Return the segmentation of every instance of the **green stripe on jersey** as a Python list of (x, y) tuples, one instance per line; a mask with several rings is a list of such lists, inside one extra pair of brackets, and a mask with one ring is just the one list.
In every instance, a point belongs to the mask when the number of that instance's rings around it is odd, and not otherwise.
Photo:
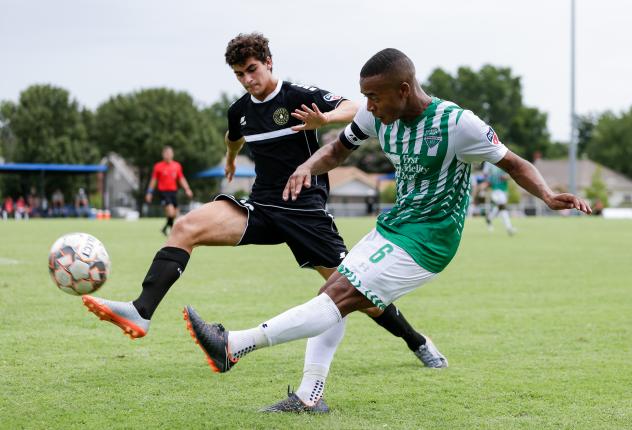
[(397, 128), (396, 140), (396, 144), (395, 142), (396, 147), (395, 152), (399, 154), (403, 153), (402, 152), (403, 146), (403, 137), (405, 133), (406, 129), (406, 127), (402, 125)]
[(393, 126), (394, 125), (390, 124), (385, 127), (384, 135), (384, 139), (383, 150), (388, 153), (389, 152), (391, 147), (390, 144), (391, 131)]
[(463, 110), (460, 110), (457, 115), (456, 120), (456, 124), (458, 124), (460, 118), (463, 112)]

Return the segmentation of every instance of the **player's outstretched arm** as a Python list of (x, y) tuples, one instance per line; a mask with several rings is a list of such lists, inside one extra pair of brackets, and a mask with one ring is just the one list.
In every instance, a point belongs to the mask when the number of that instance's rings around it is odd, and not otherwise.
[(499, 161), (496, 165), (508, 173), (516, 182), (519, 185), (530, 193), (544, 201), (548, 207), (554, 210), (571, 209), (575, 209), (588, 214), (592, 213), (590, 206), (585, 200), (569, 193), (554, 193), (549, 187), (537, 169), (529, 162), (510, 151), (508, 151), (504, 158)]
[(338, 137), (335, 141), (323, 146), (306, 161), (298, 167), (290, 177), (283, 191), (282, 198), (286, 201), (291, 197), (292, 200), (296, 200), (303, 187), (308, 188), (311, 186), (311, 176), (322, 174), (331, 170), (339, 165), (351, 154), (352, 150), (346, 148), (342, 143)]
[(234, 176), (236, 168), (235, 160), (245, 142), (245, 138), (243, 136), (236, 141), (231, 141), (228, 137), (228, 132), (226, 132), (225, 137), (225, 142), (227, 149), (226, 155), (225, 176), (230, 183)]
[(291, 113), (293, 117), (303, 122), (303, 124), (292, 127), (292, 130), (296, 131), (311, 130), (319, 128), (330, 123), (346, 123), (351, 122), (359, 108), (358, 104), (349, 100), (344, 100), (339, 104), (337, 108), (331, 111), (323, 113), (314, 102), (311, 108), (304, 104), (298, 109)]

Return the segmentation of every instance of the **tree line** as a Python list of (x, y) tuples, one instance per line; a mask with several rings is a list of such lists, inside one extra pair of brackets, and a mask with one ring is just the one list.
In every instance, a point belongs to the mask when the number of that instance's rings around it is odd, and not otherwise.
[[(112, 96), (93, 111), (82, 106), (63, 88), (51, 85), (33, 85), (21, 92), (18, 101), (0, 101), (0, 156), (8, 162), (23, 162), (85, 164), (97, 163), (110, 152), (118, 153), (137, 169), (141, 186), (139, 201), (148, 182), (152, 166), (160, 157), (161, 147), (171, 144), (186, 174), (190, 175), (218, 163), (224, 152), (223, 137), (227, 127), (226, 110), (234, 98), (224, 95), (208, 106), (200, 106), (188, 93), (165, 88), (146, 89)], [(510, 68), (485, 65), (479, 71), (462, 66), (453, 74), (437, 67), (422, 84), (428, 93), (443, 99), (454, 101), (462, 107), (473, 111), (494, 127), (504, 143), (517, 153), (530, 160), (539, 154), (546, 158), (563, 158), (569, 151), (566, 143), (552, 141), (546, 125), (548, 115), (535, 107), (526, 106), (523, 101), (521, 79), (513, 74)], [(627, 161), (632, 154), (632, 109), (619, 114), (608, 112), (578, 117), (579, 146), (578, 153), (632, 178), (632, 166)], [(363, 145), (347, 162), (370, 172), (389, 172), (393, 168), (374, 145)], [(26, 193), (27, 179), (6, 175), (0, 178), (0, 194)], [(43, 191), (49, 195), (56, 188), (73, 191), (77, 178), (60, 176), (48, 180)], [(210, 191), (209, 182), (193, 181), (192, 186), (197, 195)]]
[[(161, 149), (166, 145), (172, 145), (186, 175), (190, 175), (218, 163), (224, 152), (223, 135), (226, 129), (224, 113), (231, 101), (225, 96), (208, 107), (199, 107), (189, 94), (165, 88), (148, 89), (114, 96), (92, 111), (81, 106), (65, 89), (51, 85), (32, 85), (21, 93), (18, 102), (6, 101), (0, 102), (0, 155), (8, 162), (83, 164), (96, 164), (110, 152), (117, 152), (138, 172), (141, 186), (137, 198), (140, 205), (154, 163), (160, 160)], [(79, 186), (84, 186), (83, 178), (64, 175), (46, 178), (43, 193), (49, 196), (57, 187), (67, 194), (66, 199), (70, 198)], [(0, 190), (4, 194), (26, 194), (28, 188), (38, 183), (39, 177), (20, 177), (6, 174), (2, 179)], [(191, 181), (195, 191), (201, 194), (209, 190), (209, 183)]]
[[(435, 69), (421, 85), (430, 94), (445, 100), (453, 101), (463, 108), (471, 110), (492, 126), (505, 144), (513, 151), (531, 161), (538, 155), (544, 158), (553, 159), (566, 158), (568, 154), (568, 142), (559, 142), (553, 141), (547, 128), (547, 114), (534, 107), (525, 106), (522, 95), (522, 86), (520, 77), (513, 75), (510, 68), (486, 65), (477, 71), (467, 67), (460, 67), (453, 75), (440, 68)], [(578, 139), (578, 157), (587, 157), (609, 168), (632, 178), (632, 164), (626, 162), (632, 154), (632, 107), (626, 112), (619, 113), (609, 112), (588, 114), (577, 117)], [(389, 161), (377, 151), (377, 142), (361, 146), (350, 158), (347, 164), (356, 165), (369, 172), (384, 172), (392, 168)]]

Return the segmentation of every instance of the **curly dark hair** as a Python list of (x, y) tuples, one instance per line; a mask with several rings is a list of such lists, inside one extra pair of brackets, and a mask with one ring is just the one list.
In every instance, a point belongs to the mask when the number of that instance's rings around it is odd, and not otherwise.
[(244, 64), (248, 58), (253, 57), (262, 62), (262, 63), (266, 61), (268, 57), (272, 57), (268, 44), (269, 40), (260, 33), (254, 32), (249, 34), (240, 33), (228, 43), (225, 54), (226, 63), (231, 66)]

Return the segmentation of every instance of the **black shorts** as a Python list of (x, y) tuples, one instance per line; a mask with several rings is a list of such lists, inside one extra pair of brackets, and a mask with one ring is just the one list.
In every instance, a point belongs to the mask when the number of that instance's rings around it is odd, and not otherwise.
[(286, 243), (289, 247), (300, 267), (319, 267), (333, 268), (337, 267), (346, 255), (347, 249), (342, 238), (338, 232), (333, 216), (323, 209), (292, 209), (245, 200), (238, 200), (229, 195), (221, 194), (214, 199), (230, 201), (247, 211), (248, 216), (246, 229), (238, 245), (257, 244), (277, 244)]
[(160, 198), (161, 205), (165, 206), (169, 205), (173, 205), (174, 207), (178, 207), (177, 198), (177, 191), (158, 191), (158, 194)]

